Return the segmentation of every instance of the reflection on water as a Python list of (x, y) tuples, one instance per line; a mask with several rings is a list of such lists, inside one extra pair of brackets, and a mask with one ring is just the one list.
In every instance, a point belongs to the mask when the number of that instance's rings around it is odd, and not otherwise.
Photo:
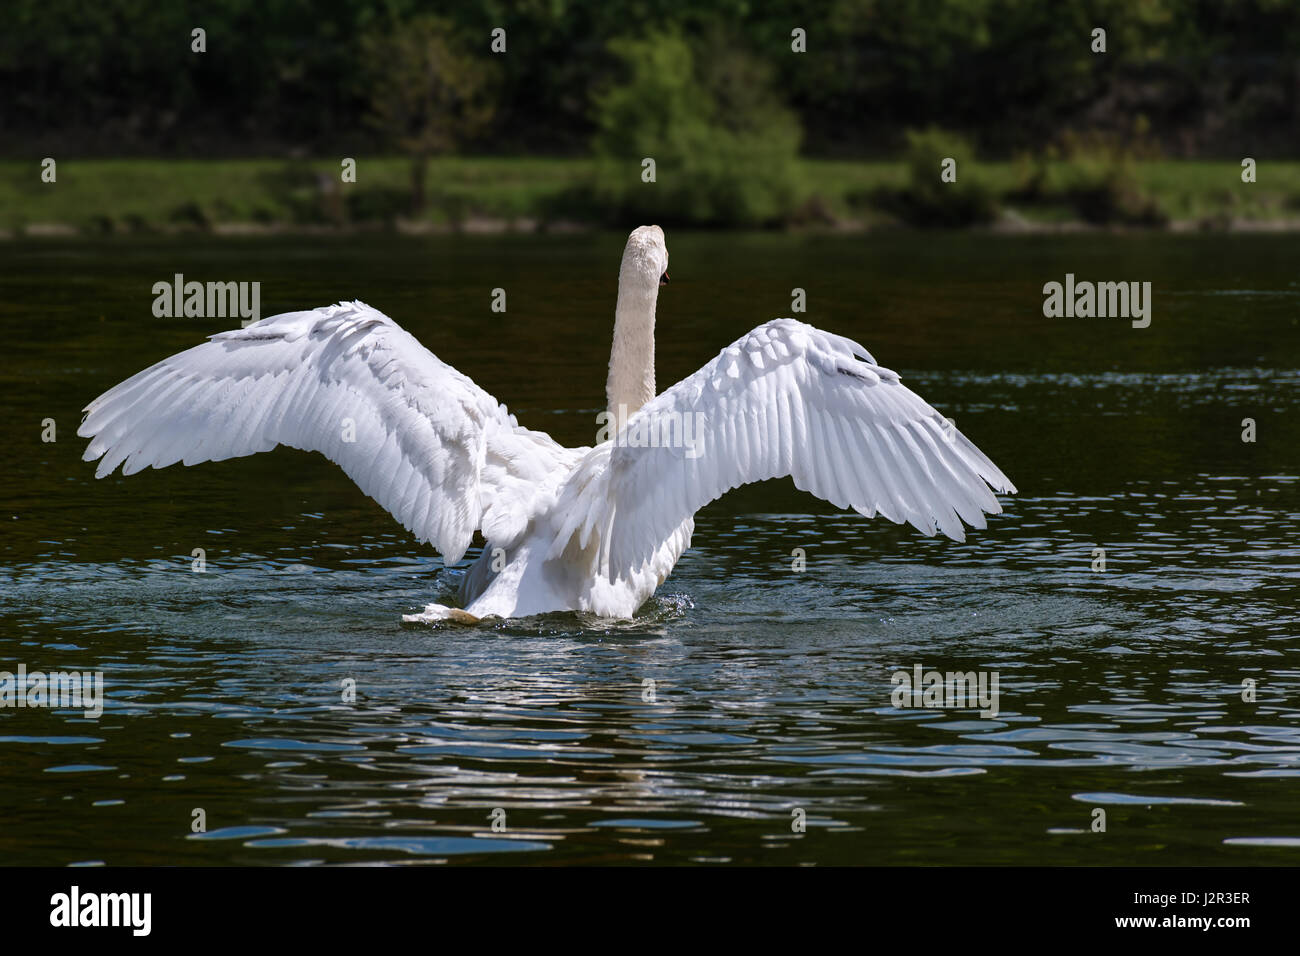
[[(95, 482), (73, 436), (80, 406), (108, 385), (220, 326), (150, 318), (150, 284), (176, 271), (260, 281), (276, 309), (356, 295), (387, 311), (532, 424), (569, 443), (589, 443), (602, 394), (619, 238), (247, 242), (56, 244), (10, 249), (0, 321), (15, 351), (0, 371), (10, 412), (0, 423), (8, 456), (0, 480), (0, 669), (103, 670), (108, 700), (99, 721), (72, 711), (0, 709), (0, 854), (9, 863), (633, 862), (848, 863), (1295, 863), (1300, 837), (1293, 796), (1300, 771), (1296, 386), (1300, 370), (1291, 238), (853, 239), (671, 236), (675, 278), (660, 305), (660, 384), (687, 374), (751, 325), (788, 310), (788, 289), (808, 288), (811, 322), (858, 338), (984, 447), (1023, 491), (963, 545), (832, 510), (779, 481), (740, 490), (700, 513), (693, 550), (633, 622), (564, 614), (473, 627), (402, 625), (401, 614), (454, 593), (455, 577), (322, 459), (293, 452)], [(1041, 318), (1039, 286), (1082, 261), (1090, 274), (1154, 281), (1152, 328)], [(968, 710), (894, 709), (890, 675), (915, 667), (999, 672), (1001, 704), (994, 720)], [(488, 312), (490, 289), (510, 288), (508, 318)], [(43, 418), (58, 421), (58, 443), (39, 443)], [(193, 548), (206, 550), (207, 573), (191, 572)], [(1240, 441), (1245, 417), (1257, 421), (1258, 441)], [(1092, 832), (1095, 808), (1106, 810), (1106, 833)]]

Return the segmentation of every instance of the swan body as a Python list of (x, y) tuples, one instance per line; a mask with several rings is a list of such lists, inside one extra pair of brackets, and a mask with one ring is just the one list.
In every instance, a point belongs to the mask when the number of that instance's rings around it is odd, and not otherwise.
[(274, 316), (169, 357), (109, 390), (89, 404), (78, 434), (91, 439), (83, 459), (98, 462), (96, 476), (231, 458), (284, 446), (324, 453), (420, 541), (433, 543), (448, 566), (460, 562), (479, 530), (486, 545), (461, 580), (460, 609), (433, 604), (406, 620), (504, 618), (570, 610), (630, 618), (663, 582), (691, 541), (695, 511), (740, 484), (790, 475), (797, 487), (837, 505), (964, 541), (963, 522), (977, 528), (1002, 508), (993, 492), (1015, 492), (1009, 480), (988, 458), (856, 342), (788, 318), (760, 324), (692, 375), (656, 396), (653, 369), (655, 307), (668, 260), (662, 229), (645, 225), (632, 232), (623, 256), (607, 387), (606, 438), (592, 447), (568, 448), (518, 423), (503, 405), (429, 351), (387, 316), (358, 301)]

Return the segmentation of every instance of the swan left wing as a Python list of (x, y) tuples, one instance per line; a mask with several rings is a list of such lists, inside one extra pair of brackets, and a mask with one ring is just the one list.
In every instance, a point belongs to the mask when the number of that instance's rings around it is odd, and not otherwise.
[(393, 320), (361, 302), (269, 317), (248, 327), (211, 336), (209, 341), (161, 361), (104, 393), (89, 404), (77, 434), (92, 439), (82, 457), (99, 461), (95, 476), (104, 477), (121, 464), (124, 476), (182, 461), (187, 465), (248, 455), (282, 445), (323, 453), (420, 540), (434, 543), (448, 565), (461, 559), (479, 528), (488, 540), (506, 543), (521, 535), (532, 513), (535, 499), (565, 471), (559, 464), (573, 455), (542, 433), (520, 427), (506, 409), (469, 378), (438, 359)]
[(642, 568), (669, 535), (700, 508), (736, 486), (791, 475), (797, 488), (868, 517), (879, 514), (897, 523), (908, 522), (928, 536), (940, 531), (958, 541), (965, 540), (963, 523), (985, 528), (984, 514), (1002, 511), (995, 494), (1016, 491), (1005, 475), (963, 435), (856, 342), (791, 319), (777, 319), (752, 330), (695, 373), (656, 397), (630, 417), (615, 439), (590, 451), (561, 493), (560, 510), (568, 517), (551, 549), (559, 552), (575, 533), (583, 548), (596, 541), (598, 568), (612, 580)]

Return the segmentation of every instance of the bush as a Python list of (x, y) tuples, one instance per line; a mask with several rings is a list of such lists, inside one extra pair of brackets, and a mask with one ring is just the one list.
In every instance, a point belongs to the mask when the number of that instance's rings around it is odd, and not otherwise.
[(173, 224), (184, 227), (189, 227), (204, 230), (211, 228), (212, 222), (210, 218), (199, 202), (191, 200), (174, 207), (168, 214), (168, 221)]
[[(876, 195), (876, 205), (910, 224), (923, 227), (959, 227), (989, 223), (998, 217), (998, 204), (993, 192), (978, 174), (971, 145), (962, 138), (935, 128), (922, 131), (908, 131), (905, 158), (908, 169), (908, 184), (900, 189), (880, 189)], [(955, 181), (946, 182), (940, 176), (946, 159), (955, 160)]]
[(1025, 152), (1018, 153), (1015, 157), (1013, 167), (1013, 178), (1014, 184), (1004, 197), (1007, 201), (1032, 205), (1040, 205), (1051, 201), (1047, 155), (1042, 152)]
[(341, 220), (343, 211), (340, 191), (331, 177), (316, 169), (303, 159), (294, 158), (277, 168), (260, 174), (260, 179), (285, 218), (296, 224), (319, 224), (334, 223)]
[[(709, 57), (697, 56), (678, 34), (658, 34), (642, 40), (617, 40), (609, 46), (630, 73), (626, 82), (607, 89), (596, 97), (595, 118), (598, 131), (592, 144), (598, 161), (593, 193), (596, 208), (623, 225), (645, 222), (738, 226), (782, 222), (797, 205), (796, 160), (801, 133), (797, 120), (773, 95), (766, 67), (726, 42), (711, 42)], [(655, 160), (655, 182), (642, 182), (642, 160)]]
[(1166, 225), (1169, 218), (1155, 199), (1142, 186), (1136, 175), (1133, 151), (1108, 138), (1096, 135), (1085, 138), (1067, 134), (1063, 139), (1062, 152), (1064, 156), (1062, 195), (1082, 219), (1095, 225)]
[(1006, 201), (1028, 205), (1065, 207), (1077, 217), (1094, 225), (1131, 225), (1162, 226), (1168, 223), (1168, 214), (1143, 186), (1136, 173), (1136, 160), (1152, 158), (1152, 150), (1144, 143), (1143, 124), (1135, 124), (1135, 141), (1127, 146), (1115, 137), (1097, 133), (1081, 136), (1067, 131), (1058, 142), (1037, 153), (1018, 156), (1016, 162), (1015, 185), (1005, 196)]
[(370, 186), (347, 191), (345, 202), (348, 219), (354, 222), (392, 222), (408, 213), (411, 201), (409, 189), (390, 186)]

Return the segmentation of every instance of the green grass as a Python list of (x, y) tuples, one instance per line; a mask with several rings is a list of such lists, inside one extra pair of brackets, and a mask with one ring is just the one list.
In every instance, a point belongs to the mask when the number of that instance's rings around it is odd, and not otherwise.
[[(410, 183), (410, 164), (402, 158), (357, 158), (356, 183), (340, 183), (340, 164), (331, 161), (235, 160), (64, 160), (57, 166), (57, 183), (42, 183), (37, 164), (8, 161), (0, 163), (0, 228), (17, 229), (33, 224), (62, 223), (89, 230), (151, 228), (180, 224), (329, 222), (334, 211), (323, 197), (320, 183), (338, 184), (340, 198), (356, 195), (392, 197), (390, 204), (403, 214)], [(441, 158), (431, 161), (426, 184), (430, 200), (427, 218), (436, 221), (452, 218), (450, 212), (509, 219), (540, 214), (547, 200), (589, 177), (593, 165), (585, 160)]]
[[(62, 160), (54, 184), (41, 183), (38, 162), (0, 161), (0, 229), (14, 231), (52, 222), (91, 232), (208, 227), (228, 223), (291, 224), (384, 221), (406, 216), (410, 165), (402, 158), (359, 158), (355, 184), (341, 184), (336, 161), (232, 160)], [(428, 174), (429, 205), (421, 219), (445, 223), (480, 217), (504, 220), (581, 218), (581, 204), (572, 201), (586, 189), (595, 166), (586, 159), (456, 158), (433, 159)], [(1242, 184), (1236, 162), (1157, 160), (1132, 163), (1133, 181), (1172, 220), (1300, 219), (1300, 162), (1263, 162), (1255, 184)], [(802, 160), (798, 168), (799, 198), (841, 220), (872, 224), (886, 220), (873, 196), (907, 186), (908, 172), (904, 162)], [(1033, 222), (1061, 222), (1078, 218), (1066, 195), (1070, 185), (1099, 172), (1085, 163), (1048, 163), (1033, 195), (1023, 189), (1033, 168), (1026, 163), (983, 163), (958, 175), (978, 175), (1001, 199), (1004, 207)]]
[(1138, 165), (1137, 177), (1173, 219), (1198, 219), (1227, 214), (1253, 220), (1300, 219), (1300, 162), (1263, 162), (1257, 170), (1257, 183), (1242, 184), (1240, 163), (1193, 161), (1161, 161)]

